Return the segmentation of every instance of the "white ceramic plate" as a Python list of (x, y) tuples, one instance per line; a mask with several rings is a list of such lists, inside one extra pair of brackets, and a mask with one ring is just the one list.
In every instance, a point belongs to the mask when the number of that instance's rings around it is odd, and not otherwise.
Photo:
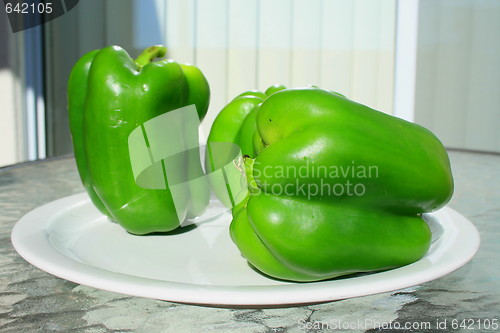
[[(54, 275), (77, 283), (124, 294), (185, 303), (217, 305), (243, 305), (250, 306), (300, 304), (329, 301), (396, 290), (436, 279), (457, 269), (470, 260), (477, 251), (480, 241), (476, 228), (463, 216), (447, 207), (425, 216), (433, 233), (433, 242), (427, 255), (416, 263), (388, 271), (313, 283), (291, 283), (269, 279), (253, 270), (247, 263), (229, 237), (228, 230), (230, 215), (222, 212), (222, 208), (214, 200), (201, 224), (187, 232), (174, 235), (135, 236), (127, 233), (117, 224), (110, 222), (93, 207), (86, 194), (77, 194), (46, 204), (25, 215), (15, 226), (12, 232), (12, 242), (16, 250), (22, 257), (35, 266)], [(217, 217), (208, 219), (209, 215)]]

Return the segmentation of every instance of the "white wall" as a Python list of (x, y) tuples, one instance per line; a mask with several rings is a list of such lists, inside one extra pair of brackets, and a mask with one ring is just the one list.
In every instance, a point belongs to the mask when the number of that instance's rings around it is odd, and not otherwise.
[(416, 122), (424, 125), (436, 133), (447, 147), (500, 152), (500, 0), (420, 0), (415, 115)]

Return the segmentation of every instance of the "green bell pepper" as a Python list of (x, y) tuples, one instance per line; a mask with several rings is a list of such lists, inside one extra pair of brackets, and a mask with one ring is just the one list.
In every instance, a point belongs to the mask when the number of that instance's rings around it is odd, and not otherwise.
[[(200, 121), (207, 112), (210, 93), (208, 83), (200, 70), (194, 66), (180, 64), (168, 59), (153, 61), (157, 57), (164, 57), (167, 49), (162, 46), (153, 46), (145, 50), (135, 61), (121, 47), (112, 46), (86, 53), (75, 65), (68, 80), (68, 104), (69, 120), (77, 166), (82, 182), (95, 206), (112, 220), (117, 222), (132, 234), (145, 234), (153, 232), (166, 232), (177, 228), (186, 217), (193, 217), (200, 213), (208, 204), (209, 196), (208, 188), (190, 188), (183, 207), (175, 206), (169, 189), (150, 189), (142, 188), (137, 185), (133, 174), (128, 147), (128, 138), (131, 132), (149, 120), (170, 111), (195, 104)], [(199, 158), (194, 151), (186, 154), (188, 166), (179, 164), (180, 172), (199, 174), (201, 169)], [(175, 145), (179, 142), (165, 142), (164, 145)], [(196, 199), (190, 200), (191, 195)]]
[(430, 247), (431, 233), (427, 224), (422, 218), (422, 213), (438, 209), (449, 201), (453, 192), (453, 182), (448, 156), (441, 142), (428, 130), (420, 126), (372, 109), (348, 99), (339, 94), (316, 88), (281, 90), (257, 102), (250, 96), (238, 97), (227, 105), (215, 120), (208, 140), (226, 140), (240, 146), (247, 156), (244, 162), (249, 191), (247, 197), (233, 208), (230, 235), (244, 257), (257, 269), (274, 278), (295, 281), (316, 281), (358, 272), (380, 271), (412, 263), (423, 257)]
[[(253, 157), (256, 153), (262, 149), (261, 140), (257, 131), (256, 118), (259, 106), (267, 97), (280, 90), (285, 89), (285, 86), (276, 84), (268, 88), (265, 93), (254, 90), (245, 92), (239, 95), (235, 98), (225, 107), (220, 112), (212, 125), (207, 142), (207, 151), (205, 165), (207, 171), (213, 172), (222, 168), (235, 158), (236, 154), (235, 147), (239, 147), (241, 154)], [(227, 184), (240, 182), (241, 174), (237, 172), (233, 172), (225, 175), (226, 178), (231, 178), (231, 180), (226, 179), (226, 185), (219, 182), (212, 182), (211, 186), (214, 192), (221, 202), (227, 207), (231, 207), (235, 204), (234, 199), (230, 199), (227, 195), (229, 191)], [(236, 146), (218, 145), (215, 143), (230, 143)], [(231, 196), (241, 196), (241, 193), (231, 193)]]
[(87, 161), (83, 141), (84, 140), (83, 127), (84, 112), (83, 111), (88, 83), (88, 74), (92, 61), (99, 50), (94, 50), (82, 56), (74, 66), (71, 72), (68, 82), (68, 114), (70, 130), (72, 138), (74, 154), (80, 178), (91, 200), (99, 211), (105, 215), (110, 216), (109, 212), (95, 191), (92, 185), (87, 167)]

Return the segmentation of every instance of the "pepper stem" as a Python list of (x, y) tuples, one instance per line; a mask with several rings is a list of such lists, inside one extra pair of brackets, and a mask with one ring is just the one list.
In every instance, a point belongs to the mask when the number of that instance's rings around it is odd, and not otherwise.
[(166, 47), (165, 47), (161, 45), (157, 45), (146, 48), (135, 61), (136, 64), (141, 68), (147, 64), (151, 62), (156, 58), (160, 58), (165, 56), (167, 51)]
[(244, 165), (248, 188), (249, 192), (255, 194), (259, 193), (260, 190), (256, 181), (253, 175), (253, 168), (255, 160), (251, 158), (247, 155), (246, 154), (243, 158)]

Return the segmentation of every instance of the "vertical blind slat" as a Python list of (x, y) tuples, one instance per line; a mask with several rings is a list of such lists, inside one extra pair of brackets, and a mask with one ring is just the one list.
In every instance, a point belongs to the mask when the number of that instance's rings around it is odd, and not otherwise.
[(291, 75), (290, 86), (295, 87), (306, 86), (311, 84), (315, 85), (319, 85), (320, 57), (320, 50), (322, 30), (321, 23), (321, 0), (293, 0), (292, 27)]
[[(100, 0), (87, 0), (78, 4), (77, 17), (77, 22), (75, 25), (77, 30), (78, 50), (78, 56), (82, 56), (84, 54), (93, 50), (101, 48), (106, 45), (105, 40), (105, 35), (103, 30), (104, 22), (104, 10), (105, 3)], [(92, 18), (92, 24), (88, 24), (89, 18)]]
[(339, 92), (349, 97), (352, 97), (352, 77), (351, 73), (353, 57), (353, 28), (354, 2), (349, 0), (332, 0), (330, 1), (323, 1), (322, 24), (323, 28), (321, 46), (321, 73), (320, 86), (324, 88)]
[(394, 78), (395, 70), (395, 55), (396, 21), (396, 2), (391, 0), (380, 1), (380, 12), (378, 24), (380, 25), (378, 48), (379, 55), (378, 57), (377, 72), (375, 78), (375, 84), (376, 98), (374, 101), (374, 107), (378, 110), (391, 114), (393, 110)]
[(228, 0), (213, 0), (211, 1), (199, 1), (195, 2), (196, 8), (196, 19), (195, 60), (196, 64), (204, 73), (211, 86), (211, 99), (209, 111), (203, 123), (203, 132), (208, 133), (213, 120), (221, 109), (226, 104), (227, 98), (226, 94), (227, 74), (227, 46)]
[(258, 60), (258, 88), (264, 90), (271, 85), (277, 83), (289, 84), (290, 80), (291, 60), (291, 39), (292, 15), (293, 2), (288, 0), (276, 0), (274, 1), (260, 1), (259, 12)]
[(354, 27), (353, 40), (353, 59), (352, 76), (353, 80), (352, 91), (352, 98), (360, 103), (375, 107), (375, 103), (377, 99), (376, 84), (377, 69), (379, 55), (378, 44), (380, 28), (379, 19), (380, 21), (380, 5), (379, 1), (362, 0), (355, 0), (355, 10), (353, 22)]
[(181, 62), (194, 63), (195, 59), (195, 30), (196, 26), (195, 17), (195, 0), (167, 0), (166, 5), (166, 21), (164, 34), (166, 39), (164, 42), (168, 49), (168, 56)]
[(245, 0), (232, 0), (229, 2), (228, 25), (228, 79), (226, 83), (227, 99), (229, 100), (246, 90), (257, 89), (257, 53), (256, 53), (258, 25), (258, 2)]
[(438, 95), (435, 77), (436, 73), (436, 60), (438, 56), (438, 50), (437, 46), (439, 38), (436, 32), (438, 30), (441, 14), (442, 16), (440, 2), (438, 2), (433, 6), (433, 1), (420, 0), (419, 9), (417, 41), (417, 63), (415, 95), (415, 110), (414, 118), (415, 122), (433, 130), (434, 116), (434, 106)]
[(134, 17), (132, 0), (105, 0), (105, 29), (106, 45), (118, 45), (127, 50), (134, 57), (138, 51), (135, 47), (133, 37), (134, 36), (133, 29), (133, 24), (132, 24)]

